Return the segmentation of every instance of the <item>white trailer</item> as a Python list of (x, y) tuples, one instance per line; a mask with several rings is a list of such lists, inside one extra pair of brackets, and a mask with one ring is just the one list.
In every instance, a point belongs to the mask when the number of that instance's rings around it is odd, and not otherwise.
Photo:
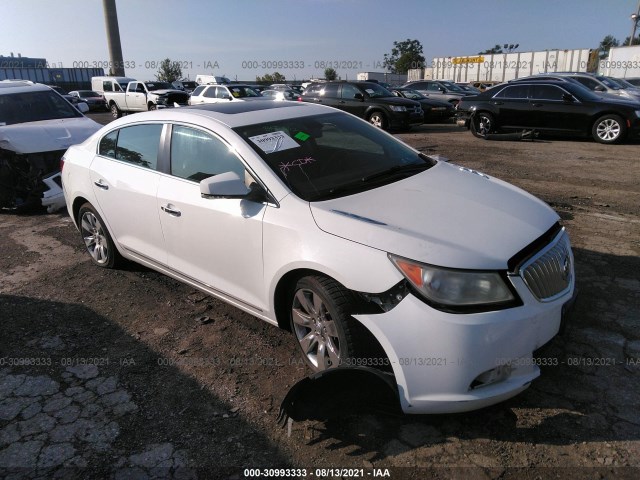
[(615, 47), (610, 49), (608, 58), (599, 62), (599, 67), (598, 72), (603, 75), (620, 78), (629, 78), (640, 77), (640, 44), (633, 46)]
[(482, 54), (471, 56), (445, 57), (434, 58), (432, 62), (433, 79), (444, 79), (459, 82), (494, 81), (502, 82), (535, 74), (572, 71), (577, 72), (587, 72), (591, 51), (590, 49), (575, 49), (573, 50), (552, 50), (495, 54)]
[(357, 81), (374, 81), (383, 82), (395, 85), (403, 84), (407, 82), (407, 74), (395, 74), (383, 72), (361, 72), (357, 74)]

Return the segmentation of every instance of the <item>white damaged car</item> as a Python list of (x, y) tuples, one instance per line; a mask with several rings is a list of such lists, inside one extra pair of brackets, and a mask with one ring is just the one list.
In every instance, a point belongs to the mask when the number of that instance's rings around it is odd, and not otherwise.
[[(0, 209), (20, 209), (43, 205), (51, 212), (64, 208), (65, 204), (60, 182), (59, 167), (62, 156), (69, 146), (83, 141), (102, 126), (86, 117), (59, 94), (47, 86), (19, 80), (0, 81)], [(79, 108), (85, 111), (89, 108), (84, 103), (80, 103)]]
[(302, 356), (314, 372), (362, 364), (393, 373), (402, 409), (408, 414), (471, 411), (509, 398), (526, 389), (540, 373), (532, 353), (556, 335), (574, 295), (574, 262), (567, 234), (553, 209), (520, 189), (486, 175), (426, 156), (355, 116), (323, 106), (292, 102), (234, 102), (144, 113), (112, 122), (82, 144), (71, 147), (64, 156), (63, 183), (67, 206), (95, 265), (114, 268), (123, 257), (165, 273), (294, 334)]

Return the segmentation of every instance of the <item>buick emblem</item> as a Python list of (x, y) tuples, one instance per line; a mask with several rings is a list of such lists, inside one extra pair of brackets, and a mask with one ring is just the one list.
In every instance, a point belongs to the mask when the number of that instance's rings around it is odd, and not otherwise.
[(567, 281), (570, 275), (570, 261), (569, 256), (565, 256), (564, 261), (562, 266), (562, 270), (561, 274), (564, 281)]

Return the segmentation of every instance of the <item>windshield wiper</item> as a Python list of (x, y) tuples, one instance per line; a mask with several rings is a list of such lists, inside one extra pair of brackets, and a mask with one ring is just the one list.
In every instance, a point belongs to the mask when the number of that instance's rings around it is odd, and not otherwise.
[(414, 163), (399, 165), (394, 166), (390, 168), (362, 177), (361, 182), (366, 183), (380, 178), (384, 178), (391, 177), (402, 174), (409, 174), (430, 168), (433, 165), (427, 162), (426, 162)]

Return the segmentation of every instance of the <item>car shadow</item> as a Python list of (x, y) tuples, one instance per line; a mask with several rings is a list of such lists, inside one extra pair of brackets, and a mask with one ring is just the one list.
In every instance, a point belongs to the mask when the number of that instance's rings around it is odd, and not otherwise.
[[(189, 365), (159, 354), (106, 317), (83, 305), (11, 295), (0, 294), (0, 393), (0, 431), (24, 432), (14, 437), (0, 435), (0, 472), (46, 478), (173, 478), (240, 478), (244, 467), (281, 467), (290, 465), (289, 460), (260, 430), (243, 418), (242, 408), (221, 399), (188, 373)], [(49, 447), (59, 452), (73, 451), (73, 458), (62, 465), (51, 459), (47, 462), (42, 459)], [(64, 400), (72, 415), (66, 421), (50, 405)], [(28, 410), (39, 411), (33, 433), (26, 432), (29, 421)], [(11, 390), (11, 382), (21, 382), (42, 391)], [(29, 457), (34, 442), (43, 449), (39, 456)], [(24, 453), (10, 458), (6, 452), (16, 450)]]

